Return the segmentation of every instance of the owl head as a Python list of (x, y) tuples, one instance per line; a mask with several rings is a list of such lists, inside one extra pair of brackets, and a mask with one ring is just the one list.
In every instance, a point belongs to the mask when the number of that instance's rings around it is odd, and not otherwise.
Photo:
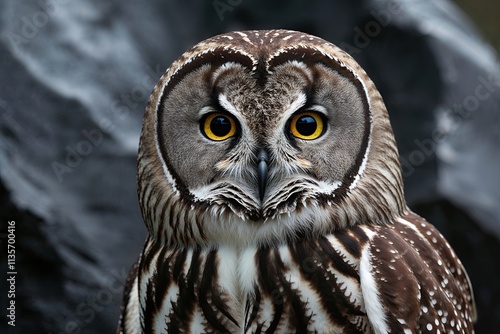
[(152, 93), (145, 113), (139, 149), (138, 172), (138, 191), (142, 213), (151, 237), (167, 244), (271, 244), (309, 235), (322, 234), (357, 224), (383, 224), (406, 211), (397, 149), (385, 106), (377, 89), (360, 66), (345, 52), (320, 38), (294, 31), (272, 30), (235, 32), (217, 36), (199, 43), (176, 60), (161, 78)]

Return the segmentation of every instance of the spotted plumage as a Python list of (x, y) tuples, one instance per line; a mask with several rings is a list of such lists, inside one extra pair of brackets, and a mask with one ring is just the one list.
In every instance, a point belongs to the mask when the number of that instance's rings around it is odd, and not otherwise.
[(472, 333), (475, 309), (471, 287), (465, 270), (448, 243), (434, 227), (408, 209), (405, 202), (397, 150), (384, 103), (372, 81), (350, 56), (335, 46), (317, 37), (293, 31), (272, 30), (239, 32), (216, 36), (198, 44), (175, 61), (156, 85), (146, 109), (139, 149), (138, 168), (138, 192), (143, 217), (149, 232), (143, 252), (131, 273), (125, 293), (118, 333)]

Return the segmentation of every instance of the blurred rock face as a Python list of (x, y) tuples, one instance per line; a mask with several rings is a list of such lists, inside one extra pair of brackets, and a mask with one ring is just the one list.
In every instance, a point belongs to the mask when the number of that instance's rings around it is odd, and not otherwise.
[[(3, 238), (7, 236), (6, 221), (16, 221), (16, 328), (2, 323), (1, 332), (103, 333), (113, 331), (117, 320), (122, 288), (129, 268), (139, 255), (146, 234), (138, 208), (135, 185), (136, 152), (143, 110), (152, 87), (169, 64), (191, 45), (214, 34), (240, 29), (289, 28), (317, 35), (342, 47), (357, 59), (376, 83), (387, 105), (400, 150), (407, 198), (411, 207), (435, 224), (453, 245), (468, 270), (475, 290), (479, 313), (478, 332), (489, 332), (500, 325), (500, 287), (496, 281), (500, 274), (495, 255), (500, 253), (500, 179), (497, 174), (500, 163), (500, 75), (495, 56), (476, 34), (466, 18), (446, 1), (364, 1), (364, 5), (338, 1), (253, 2), (218, 0), (201, 4), (192, 0), (177, 4), (161, 1), (142, 2), (41, 0), (34, 2), (1, 2), (0, 7), (1, 38), (0, 45), (0, 210)], [(7, 273), (7, 261), (1, 261), (2, 272)], [(6, 280), (1, 279), (1, 291), (7, 291)], [(1, 307), (5, 310), (8, 300), (1, 298)]]

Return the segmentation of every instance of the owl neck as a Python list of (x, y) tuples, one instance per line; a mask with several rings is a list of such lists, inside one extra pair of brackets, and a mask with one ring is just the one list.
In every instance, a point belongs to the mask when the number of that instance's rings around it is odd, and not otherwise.
[(347, 228), (366, 225), (385, 225), (390, 224), (407, 213), (408, 209), (403, 201), (385, 199), (377, 201), (362, 201), (359, 196), (356, 200), (346, 198), (341, 203), (329, 202), (311, 204), (299, 211), (280, 215), (272, 219), (261, 221), (252, 221), (236, 215), (228, 210), (219, 215), (213, 215), (210, 207), (191, 205), (187, 202), (172, 200), (165, 203), (176, 203), (175, 207), (167, 207), (153, 212), (145, 218), (152, 242), (171, 247), (231, 247), (235, 249), (241, 249), (247, 247), (267, 247), (286, 244), (292, 244), (310, 237), (318, 237), (331, 234)]

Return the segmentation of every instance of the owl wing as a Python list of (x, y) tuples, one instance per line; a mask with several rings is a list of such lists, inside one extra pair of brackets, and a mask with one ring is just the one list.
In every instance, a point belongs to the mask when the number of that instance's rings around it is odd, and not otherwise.
[(362, 292), (368, 317), (376, 333), (411, 333), (423, 330), (435, 333), (462, 332), (469, 333), (473, 332), (473, 323), (476, 318), (476, 310), (471, 285), (465, 269), (445, 239), (433, 226), (417, 215), (411, 212), (389, 225), (373, 227), (369, 242), (363, 250), (360, 263), (360, 278)]

